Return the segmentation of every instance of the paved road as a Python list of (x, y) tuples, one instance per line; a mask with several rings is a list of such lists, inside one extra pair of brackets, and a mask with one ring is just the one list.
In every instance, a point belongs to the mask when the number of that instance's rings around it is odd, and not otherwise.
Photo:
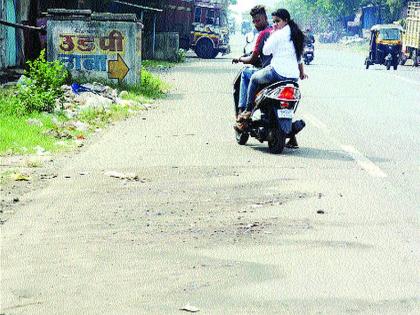
[[(239, 67), (231, 65), (226, 57), (206, 62), (193, 58), (165, 76), (175, 86), (170, 96), (159, 107), (113, 127), (79, 154), (63, 163), (59, 176), (47, 188), (21, 198), (23, 205), (2, 228), (2, 313), (10, 314), (181, 314), (180, 308), (188, 303), (200, 309), (200, 314), (343, 314), (416, 314), (419, 306), (419, 252), (420, 140), (419, 73), (407, 67), (395, 72), (387, 72), (380, 67), (363, 70), (363, 56), (325, 47), (318, 50), (315, 63), (307, 68), (310, 79), (302, 83), (303, 99), (298, 113), (308, 121), (308, 127), (299, 135), (300, 150), (287, 150), (279, 156), (269, 154), (265, 145), (251, 140), (246, 147), (235, 144), (232, 126), (231, 82)], [(103, 174), (110, 170), (137, 173), (142, 180), (131, 182), (108, 177)]]

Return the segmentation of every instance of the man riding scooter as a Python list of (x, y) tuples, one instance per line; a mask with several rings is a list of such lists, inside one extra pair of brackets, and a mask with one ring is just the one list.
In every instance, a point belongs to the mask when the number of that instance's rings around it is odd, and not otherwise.
[[(296, 82), (299, 78), (303, 80), (307, 77), (303, 70), (302, 59), (304, 40), (304, 35), (295, 22), (291, 19), (288, 11), (284, 9), (280, 9), (272, 13), (275, 26), (262, 50), (265, 55), (273, 55), (271, 64), (260, 70), (254, 72), (250, 79), (246, 101), (246, 111), (239, 115), (237, 119), (237, 123), (234, 127), (237, 133), (247, 132), (249, 122), (256, 97), (259, 87), (264, 84), (269, 84), (281, 81), (291, 81)], [(288, 131), (284, 133), (291, 137), (288, 146), (293, 147), (298, 147), (295, 135)], [(288, 117), (290, 122), (292, 117)]]
[(262, 53), (263, 47), (272, 30), (269, 24), (265, 8), (263, 5), (257, 5), (251, 9), (250, 13), (254, 25), (258, 32), (259, 32), (253, 52), (248, 56), (242, 56), (231, 61), (234, 63), (242, 62), (244, 64), (248, 64), (253, 66), (245, 68), (242, 72), (241, 77), (239, 97), (239, 114), (246, 110), (245, 109), (247, 104), (247, 92), (251, 76), (258, 70), (270, 64), (271, 59), (271, 55), (265, 55)]

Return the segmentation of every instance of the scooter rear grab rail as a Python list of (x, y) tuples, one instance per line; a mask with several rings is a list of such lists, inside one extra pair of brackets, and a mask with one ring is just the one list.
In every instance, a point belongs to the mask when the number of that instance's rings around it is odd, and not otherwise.
[(287, 80), (283, 81), (279, 81), (272, 84), (266, 86), (261, 89), (256, 98), (256, 103), (262, 95), (270, 99), (279, 100), (278, 96), (282, 88), (289, 86), (293, 87), (294, 89), (294, 99), (289, 99), (285, 100), (288, 101), (299, 102), (301, 98), (301, 94), (300, 92), (299, 85), (297, 82), (291, 80)]

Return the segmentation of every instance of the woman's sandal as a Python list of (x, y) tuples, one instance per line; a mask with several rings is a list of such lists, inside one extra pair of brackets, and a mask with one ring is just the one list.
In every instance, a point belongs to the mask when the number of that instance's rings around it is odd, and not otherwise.
[(250, 111), (246, 111), (242, 112), (242, 113), (238, 115), (237, 120), (238, 123), (243, 122), (249, 120), (252, 114)]

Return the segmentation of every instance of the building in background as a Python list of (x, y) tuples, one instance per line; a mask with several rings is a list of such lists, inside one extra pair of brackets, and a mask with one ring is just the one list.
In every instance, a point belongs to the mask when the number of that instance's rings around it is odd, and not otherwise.
[(188, 49), (192, 48), (202, 58), (213, 58), (220, 52), (225, 53), (229, 51), (229, 38), (227, 10), (229, 4), (229, 0), (87, 0), (0, 0), (0, 69), (19, 66), (23, 66), (26, 61), (36, 58), (42, 49), (46, 47), (46, 37), (40, 30), (46, 26), (46, 16), (48, 9), (62, 8), (67, 9), (89, 9), (96, 12), (135, 13), (144, 26), (144, 46), (148, 53), (152, 52), (146, 57), (154, 59), (156, 46), (158, 40), (166, 41), (165, 34), (178, 34), (179, 40), (177, 45), (181, 48)]

